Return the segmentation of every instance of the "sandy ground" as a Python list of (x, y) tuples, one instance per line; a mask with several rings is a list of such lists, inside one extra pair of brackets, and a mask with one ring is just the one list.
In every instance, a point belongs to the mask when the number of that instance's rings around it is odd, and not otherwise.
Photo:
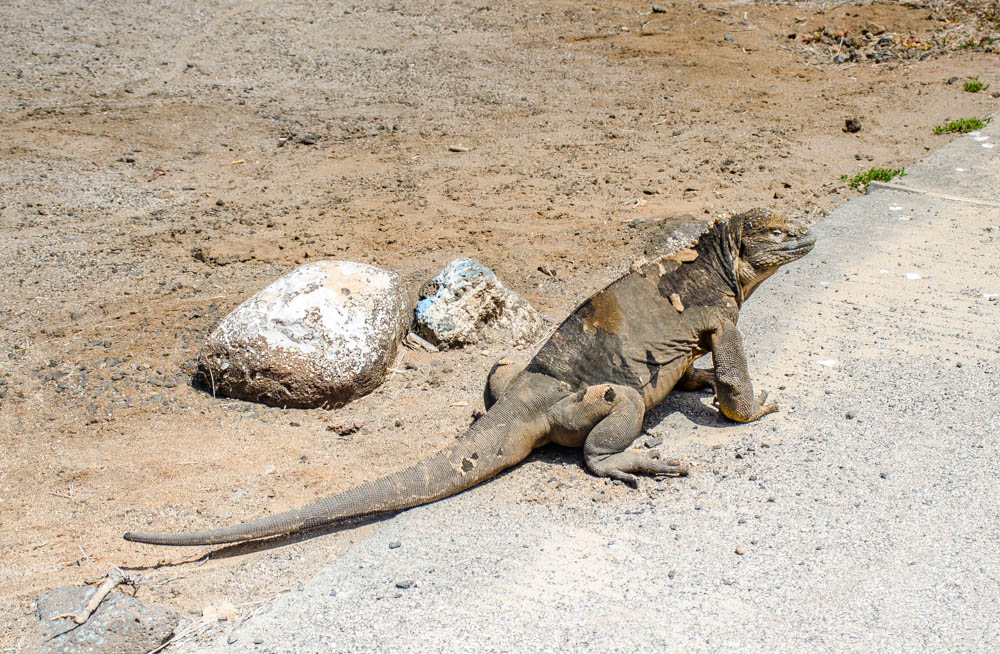
[[(993, 114), (1000, 74), (996, 53), (980, 47), (887, 60), (880, 64), (834, 62), (799, 36), (823, 28), (855, 34), (870, 22), (920, 43), (971, 38), (990, 28), (946, 21), (935, 7), (884, 3), (842, 4), (662, 3), (665, 14), (637, 2), (420, 3), (400, 0), (359, 4), (297, 2), (92, 4), (79, 2), (9, 3), (0, 8), (2, 158), (0, 162), (0, 348), (0, 587), (0, 651), (15, 648), (30, 621), (31, 601), (47, 588), (97, 578), (109, 565), (146, 566), (201, 553), (134, 546), (119, 538), (127, 529), (209, 527), (286, 508), (367, 479), (440, 447), (468, 424), (490, 364), (505, 353), (498, 344), (438, 355), (406, 353), (414, 368), (395, 375), (373, 395), (338, 411), (284, 411), (210, 397), (189, 386), (190, 364), (206, 331), (240, 301), (296, 264), (325, 257), (365, 261), (397, 269), (416, 287), (457, 255), (478, 258), (555, 320), (643, 253), (642, 231), (634, 221), (762, 206), (816, 219), (854, 194), (839, 178), (874, 166), (902, 167), (949, 140), (931, 130), (946, 119)], [(141, 572), (140, 597), (194, 612), (225, 599), (240, 605), (294, 586), (374, 530), (369, 526), (279, 548)], [(576, 494), (586, 499), (605, 484), (578, 468)], [(960, 83), (973, 74), (997, 85), (986, 92), (964, 93)], [(355, 421), (364, 427), (347, 438), (328, 428)], [(841, 130), (848, 117), (861, 119), (860, 133)]]

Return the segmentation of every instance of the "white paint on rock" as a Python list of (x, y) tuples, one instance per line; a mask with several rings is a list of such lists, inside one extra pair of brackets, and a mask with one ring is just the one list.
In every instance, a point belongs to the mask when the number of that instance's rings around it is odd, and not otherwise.
[(400, 336), (408, 329), (411, 317), (408, 296), (397, 273), (366, 264), (340, 261), (321, 261), (298, 267), (235, 308), (210, 335), (200, 363), (222, 394), (272, 404), (290, 406), (334, 406), (369, 392), (380, 383), (395, 353)]
[(371, 318), (382, 318), (375, 322), (384, 324), (386, 316), (377, 316), (377, 294), (393, 288), (393, 274), (370, 265), (351, 262), (332, 262), (322, 261), (303, 266), (282, 277), (235, 309), (220, 325), (221, 335), (230, 346), (260, 337), (269, 348), (294, 350), (302, 354), (320, 353), (323, 357), (331, 354), (330, 349), (336, 347), (339, 367), (347, 367), (349, 372), (359, 372), (365, 364), (373, 335)]

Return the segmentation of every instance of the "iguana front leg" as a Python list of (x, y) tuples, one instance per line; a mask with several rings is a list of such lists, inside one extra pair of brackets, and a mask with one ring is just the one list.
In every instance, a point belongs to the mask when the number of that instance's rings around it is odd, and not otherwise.
[(776, 404), (764, 404), (768, 393), (762, 392), (758, 398), (754, 397), (753, 387), (749, 374), (741, 336), (736, 325), (727, 322), (713, 333), (711, 339), (713, 359), (715, 370), (715, 384), (717, 400), (721, 411), (726, 417), (739, 422), (749, 422), (779, 410)]
[(553, 429), (560, 433), (584, 435), (583, 446), (586, 464), (594, 474), (620, 480), (633, 487), (637, 487), (637, 479), (632, 473), (686, 475), (688, 470), (676, 462), (664, 462), (628, 448), (640, 433), (644, 411), (644, 404), (641, 394), (632, 387), (609, 384), (599, 384), (565, 398), (550, 409), (549, 418)]

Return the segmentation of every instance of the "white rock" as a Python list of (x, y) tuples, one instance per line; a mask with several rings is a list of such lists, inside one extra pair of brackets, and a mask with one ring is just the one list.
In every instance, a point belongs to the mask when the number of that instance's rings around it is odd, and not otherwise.
[(412, 304), (398, 274), (366, 264), (340, 261), (320, 261), (296, 268), (234, 309), (211, 333), (199, 359), (201, 379), (214, 393), (276, 406), (293, 407), (336, 407), (367, 393), (380, 384), (412, 319)]
[(544, 320), (522, 296), (508, 289), (491, 270), (471, 259), (461, 258), (450, 262), (426, 287), (416, 311), (416, 322), (421, 335), (444, 347), (453, 347), (481, 341), (500, 341), (517, 344), (530, 342), (536, 338), (545, 326)]

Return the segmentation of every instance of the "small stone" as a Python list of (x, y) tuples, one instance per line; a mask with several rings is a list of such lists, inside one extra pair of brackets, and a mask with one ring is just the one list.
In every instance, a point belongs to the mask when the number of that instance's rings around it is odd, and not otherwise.
[(402, 544), (401, 543), (400, 541), (393, 541), (388, 544), (388, 548), (391, 549), (396, 549), (400, 548)]
[(209, 248), (205, 247), (196, 247), (191, 250), (192, 259), (204, 263), (210, 263), (212, 259)]
[(660, 446), (664, 441), (664, 436), (656, 436), (652, 437), (645, 442), (645, 447), (650, 449)]
[(395, 587), (404, 590), (412, 588), (416, 583), (412, 580), (404, 580), (395, 582)]
[(668, 578), (672, 579), (676, 577), (677, 574), (676, 570), (670, 569), (667, 574)]
[(298, 137), (296, 140), (297, 143), (305, 145), (313, 145), (318, 141), (320, 137), (315, 134), (308, 134)]
[(530, 344), (545, 326), (545, 322), (537, 311), (519, 294), (508, 289), (491, 270), (471, 259), (461, 258), (453, 261), (424, 286), (416, 311), (416, 321), (420, 334), (441, 347), (459, 347), (477, 342), (503, 341), (515, 344)]
[(947, 80), (947, 84), (952, 85), (958, 81), (960, 77), (956, 76), (952, 76)]
[(849, 133), (858, 133), (861, 129), (861, 123), (859, 119), (855, 118), (845, 118), (845, 124), (842, 131)]
[(147, 652), (161, 645), (170, 636), (180, 619), (180, 615), (170, 608), (144, 602), (113, 590), (84, 624), (76, 626), (71, 618), (58, 616), (80, 613), (97, 590), (97, 586), (64, 586), (51, 591), (36, 601), (36, 615), (41, 622), (40, 629), (36, 637), (27, 640), (21, 652), (27, 654), (46, 654), (60, 652), (93, 652), (99, 654), (110, 654), (120, 652)]
[(744, 555), (745, 551), (743, 547), (737, 546), (734, 551), (735, 553), (736, 554), (741, 556)]
[(642, 192), (646, 195), (653, 195), (658, 193), (658, 192), (655, 188), (649, 187), (645, 187)]
[(353, 434), (357, 432), (362, 428), (362, 424), (355, 421), (349, 422), (341, 422), (333, 424), (327, 426), (327, 431), (332, 431), (336, 433), (340, 436), (345, 436)]
[(855, 413), (851, 411), (847, 411), (845, 414), (845, 418), (849, 420), (854, 419), (855, 415)]
[(880, 478), (882, 479), (886, 479), (888, 478), (888, 474), (885, 472), (881, 472), (880, 474)]
[(217, 199), (215, 203), (215, 205), (220, 207), (225, 206), (225, 202), (221, 199)]
[(666, 13), (666, 9), (662, 7), (655, 5), (651, 6), (652, 13)]

